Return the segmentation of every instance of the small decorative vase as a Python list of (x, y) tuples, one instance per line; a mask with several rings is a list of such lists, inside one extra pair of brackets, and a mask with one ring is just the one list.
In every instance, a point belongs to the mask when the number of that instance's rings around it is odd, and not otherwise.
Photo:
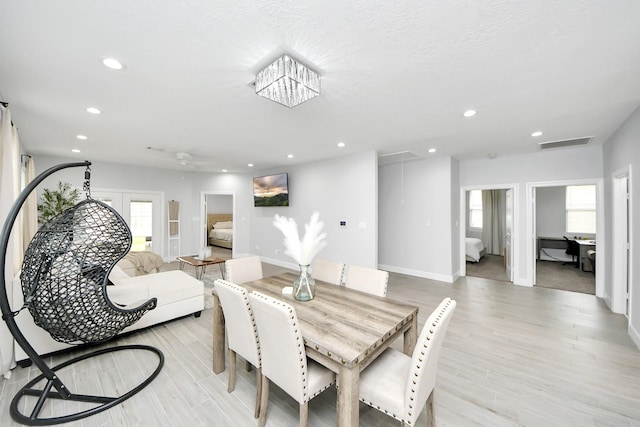
[(293, 288), (293, 295), (296, 300), (301, 301), (308, 301), (313, 299), (315, 295), (315, 280), (311, 276), (309, 272), (309, 265), (300, 265), (300, 274), (298, 278), (294, 281)]

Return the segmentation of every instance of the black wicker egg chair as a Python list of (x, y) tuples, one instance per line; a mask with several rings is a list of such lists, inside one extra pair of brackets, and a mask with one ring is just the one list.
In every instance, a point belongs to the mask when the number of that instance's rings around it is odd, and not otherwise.
[[(158, 348), (144, 345), (127, 345), (104, 348), (69, 360), (50, 369), (20, 331), (14, 319), (24, 308), (28, 309), (37, 325), (45, 330), (57, 341), (72, 344), (85, 344), (102, 343), (112, 338), (126, 327), (136, 322), (147, 312), (155, 308), (158, 300), (153, 298), (135, 307), (118, 306), (109, 300), (106, 289), (110, 270), (131, 248), (131, 233), (123, 218), (107, 204), (89, 198), (90, 161), (57, 165), (40, 174), (24, 190), (13, 205), (0, 235), (0, 262), (4, 269), (10, 232), (21, 208), (28, 195), (48, 176), (64, 168), (85, 166), (85, 188), (87, 199), (66, 210), (43, 225), (33, 238), (25, 254), (20, 276), (25, 303), (22, 308), (12, 312), (8, 299), (4, 274), (0, 275), (0, 305), (3, 319), (16, 341), (42, 373), (24, 386), (14, 397), (10, 406), (10, 414), (15, 421), (29, 425), (53, 425), (76, 420), (97, 414), (122, 402), (146, 387), (159, 373), (164, 363), (164, 356)], [(154, 353), (158, 358), (157, 368), (142, 382), (119, 397), (74, 394), (56, 373), (62, 368), (96, 356), (121, 350), (142, 350)], [(89, 409), (58, 417), (40, 418), (40, 413), (47, 399), (61, 399), (92, 404)], [(20, 401), (24, 396), (36, 396), (37, 400), (29, 414), (25, 415), (19, 411)], [(42, 388), (34, 387), (41, 382), (45, 383)]]

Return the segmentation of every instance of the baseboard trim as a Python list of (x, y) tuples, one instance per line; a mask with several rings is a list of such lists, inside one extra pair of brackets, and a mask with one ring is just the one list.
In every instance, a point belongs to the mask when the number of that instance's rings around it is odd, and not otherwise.
[(385, 270), (391, 272), (429, 279), (443, 282), (452, 283), (454, 282), (454, 275), (446, 275), (423, 271), (381, 264), (378, 265), (379, 269)]
[(640, 348), (640, 334), (633, 326), (629, 321), (628, 329), (628, 333), (632, 340), (638, 348), (639, 350)]

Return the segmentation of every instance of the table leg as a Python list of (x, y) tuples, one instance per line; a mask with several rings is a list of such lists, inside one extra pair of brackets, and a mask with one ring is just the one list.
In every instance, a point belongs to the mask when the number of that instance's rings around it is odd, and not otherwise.
[(215, 291), (213, 294), (213, 372), (217, 374), (225, 370), (225, 321), (219, 299)]
[(195, 270), (196, 278), (199, 280), (201, 280), (203, 275), (204, 270), (204, 266), (199, 266), (201, 267), (195, 266)]
[(405, 331), (404, 336), (404, 354), (411, 356), (413, 352), (417, 340), (418, 322), (417, 314), (415, 314), (411, 322), (411, 327)]
[(355, 365), (352, 369), (344, 366), (340, 366), (337, 376), (337, 385), (338, 389), (337, 398), (337, 426), (344, 427), (359, 427), (359, 366)]
[(185, 262), (183, 261), (179, 261), (179, 268), (180, 270), (184, 270)]
[(223, 280), (226, 280), (226, 272), (224, 266), (226, 264), (222, 263), (219, 263), (221, 276)]

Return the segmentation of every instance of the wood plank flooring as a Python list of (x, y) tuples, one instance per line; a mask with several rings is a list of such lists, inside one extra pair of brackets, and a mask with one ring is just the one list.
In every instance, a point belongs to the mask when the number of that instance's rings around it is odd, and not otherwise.
[[(527, 288), (490, 280), (468, 277), (451, 284), (391, 273), (388, 297), (420, 306), (420, 327), (442, 298), (450, 296), (458, 302), (442, 351), (435, 397), (436, 424), (441, 427), (502, 426), (558, 427), (579, 426), (640, 427), (640, 353), (627, 334), (626, 317), (610, 312), (602, 301), (591, 295), (541, 288)], [(211, 310), (205, 310), (200, 318), (188, 317), (129, 334), (112, 343), (142, 343), (157, 346), (164, 352), (166, 360), (163, 370), (150, 386), (124, 403), (101, 414), (70, 424), (76, 426), (250, 426), (258, 424), (252, 415), (255, 393), (255, 373), (239, 369), (235, 392), (227, 393), (228, 369), (218, 376), (211, 371), (212, 355)], [(60, 374), (66, 384), (81, 391), (112, 393), (128, 388), (152, 368), (154, 356), (126, 351), (94, 359), (70, 368)], [(298, 404), (275, 386), (271, 386), (267, 426), (291, 427), (298, 424)], [(9, 404), (16, 391), (39, 371), (33, 368), (15, 368), (9, 380), (0, 379), (0, 426), (15, 426), (9, 414)], [(335, 391), (333, 387), (309, 403), (309, 426), (335, 426)], [(398, 422), (361, 403), (361, 425), (368, 427), (397, 426)], [(54, 402), (43, 409), (48, 414), (58, 414), (74, 405), (67, 402)], [(68, 353), (47, 360), (56, 364), (72, 356)], [(265, 266), (265, 275), (278, 271), (278, 267)], [(426, 426), (426, 417), (423, 412), (416, 425)], [(400, 342), (393, 345), (400, 350)]]

